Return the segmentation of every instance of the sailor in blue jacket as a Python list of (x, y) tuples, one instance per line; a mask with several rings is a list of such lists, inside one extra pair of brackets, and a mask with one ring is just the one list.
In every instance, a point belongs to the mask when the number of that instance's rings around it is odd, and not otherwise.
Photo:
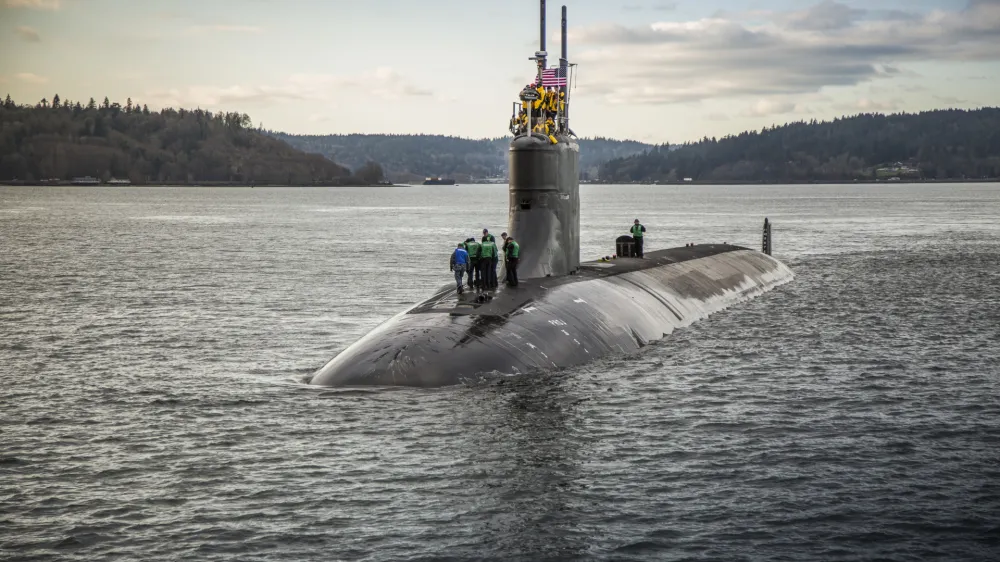
[(457, 285), (457, 293), (463, 294), (463, 278), (469, 263), (469, 256), (467, 252), (464, 248), (464, 243), (459, 242), (450, 259), (450, 270), (454, 272)]

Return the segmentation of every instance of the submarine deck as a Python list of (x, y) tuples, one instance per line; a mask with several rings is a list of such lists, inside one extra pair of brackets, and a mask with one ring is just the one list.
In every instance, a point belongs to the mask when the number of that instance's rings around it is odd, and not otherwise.
[(644, 258), (619, 258), (608, 261), (597, 261), (581, 262), (579, 272), (568, 275), (520, 280), (518, 287), (508, 287), (502, 284), (493, 294), (492, 300), (478, 302), (479, 293), (469, 290), (460, 295), (454, 285), (442, 289), (406, 313), (411, 314), (444, 313), (453, 315), (506, 316), (540, 298), (544, 292), (562, 285), (615, 276), (623, 274), (706, 257), (748, 248), (727, 244), (702, 244), (647, 252)]

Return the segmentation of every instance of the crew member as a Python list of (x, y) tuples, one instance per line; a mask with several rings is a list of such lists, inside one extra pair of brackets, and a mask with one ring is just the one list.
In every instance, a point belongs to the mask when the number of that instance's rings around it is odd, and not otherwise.
[(474, 237), (469, 237), (465, 242), (465, 249), (469, 255), (470, 263), (468, 269), (468, 284), (471, 289), (481, 286), (481, 278), (479, 264), (480, 244), (476, 242)]
[[(509, 241), (508, 234), (504, 231), (501, 235), (502, 240), (503, 238), (503, 243), (501, 247), (501, 251), (504, 257), (505, 271), (508, 266), (508, 257)], [(506, 274), (505, 283), (509, 281), (509, 274)]]
[(533, 101), (532, 105), (535, 115), (540, 115), (545, 108), (545, 98), (546, 92), (543, 86), (539, 83), (536, 88), (538, 98)]
[(527, 130), (527, 113), (523, 107), (519, 112), (514, 123), (514, 129), (516, 130), (516, 134), (524, 134)]
[(495, 242), (495, 237), (484, 228), (481, 244), (481, 253), (482, 247), (488, 243), (492, 248), (491, 257), (484, 271), (489, 275), (484, 276), (482, 280), (485, 286), (492, 290), (497, 288), (497, 268), (499, 259), (497, 246)]
[(558, 96), (556, 90), (552, 87), (548, 93), (547, 108), (548, 112), (555, 114), (558, 110)]
[(491, 290), (495, 288), (496, 277), (497, 249), (496, 245), (491, 239), (487, 239), (485, 235), (483, 241), (480, 245), (480, 261), (479, 265), (481, 270), (481, 290)]
[(508, 285), (516, 287), (518, 283), (517, 271), (519, 259), (519, 244), (511, 237), (506, 237), (504, 246), (506, 259), (505, 265), (506, 271), (506, 281)]
[(460, 242), (457, 247), (453, 252), (450, 259), (450, 270), (454, 272), (457, 285), (457, 290), (458, 294), (463, 294), (463, 280), (465, 272), (469, 264), (469, 256), (467, 252), (464, 248), (464, 243)]
[(635, 242), (635, 249), (637, 257), (642, 258), (643, 256), (643, 236), (646, 230), (644, 226), (640, 223), (639, 219), (636, 218), (633, 225), (630, 230), (630, 232)]

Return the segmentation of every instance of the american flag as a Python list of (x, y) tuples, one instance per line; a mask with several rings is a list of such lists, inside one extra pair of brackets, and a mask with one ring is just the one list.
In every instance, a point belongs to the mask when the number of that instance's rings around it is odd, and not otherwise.
[(542, 70), (542, 83), (543, 87), (560, 87), (567, 86), (567, 79), (565, 74), (560, 67), (555, 67), (553, 68)]

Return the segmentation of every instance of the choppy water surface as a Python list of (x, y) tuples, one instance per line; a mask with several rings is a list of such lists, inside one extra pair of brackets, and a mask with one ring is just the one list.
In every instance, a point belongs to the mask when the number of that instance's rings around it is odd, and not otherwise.
[(583, 187), (583, 257), (604, 255), (637, 215), (649, 228), (648, 249), (723, 240), (757, 247), (763, 215), (775, 221), (775, 254), (797, 272), (795, 282), (676, 333), (642, 353), (560, 372), (440, 390), (340, 391), (305, 387), (296, 382), (384, 319), (448, 282), (448, 250), (486, 225), (499, 234), (507, 218), (505, 187), (346, 189), (68, 188), (0, 188), (0, 558), (15, 560), (284, 560), (465, 558), (665, 560), (998, 559), (1000, 543), (1000, 185)]

